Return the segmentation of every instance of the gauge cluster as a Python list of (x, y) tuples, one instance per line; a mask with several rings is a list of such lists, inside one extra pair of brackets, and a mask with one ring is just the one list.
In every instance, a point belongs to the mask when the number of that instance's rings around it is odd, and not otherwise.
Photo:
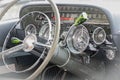
[[(74, 5), (74, 8), (73, 5), (58, 5), (58, 6), (60, 13), (61, 26), (60, 35), (61, 36), (59, 42), (64, 42), (64, 47), (69, 49), (70, 52), (74, 55), (85, 55), (89, 54), (90, 56), (96, 54), (99, 50), (103, 48), (104, 44), (105, 45), (111, 44), (112, 38), (111, 34), (110, 25), (108, 20), (107, 17), (103, 11), (99, 9), (94, 7), (84, 6)], [(49, 34), (50, 34), (49, 30), (50, 28), (48, 24), (48, 22), (44, 16), (37, 13), (30, 15), (29, 18), (24, 19), (21, 23), (22, 28), (26, 30), (26, 35), (30, 33), (28, 32), (31, 32), (38, 35), (38, 36), (43, 38), (46, 39), (50, 38)], [(36, 6), (26, 6), (26, 7), (22, 9), (20, 16), (20, 17), (23, 16), (23, 15), (33, 11), (40, 11), (44, 13), (48, 16), (51, 21), (51, 31), (54, 32), (55, 24), (55, 19), (54, 14), (51, 7), (48, 5), (40, 5)], [(74, 22), (79, 16), (82, 12), (86, 12), (88, 16), (88, 20), (82, 24), (78, 25), (79, 26), (74, 26)], [(73, 25), (74, 27), (70, 32), (69, 34), (68, 32)], [(54, 33), (51, 33), (51, 38), (55, 37), (54, 36)], [(33, 23), (35, 24), (30, 24)], [(68, 34), (68, 37), (67, 35)], [(67, 41), (64, 41), (65, 40)]]
[[(84, 24), (83, 25), (73, 26), (75, 27), (71, 26), (72, 27), (73, 27), (71, 31), (69, 33), (67, 39), (67, 46), (72, 53), (76, 55), (77, 54), (81, 55), (85, 54), (85, 52), (90, 50), (91, 51), (98, 51), (96, 50), (100, 49), (100, 47), (107, 44), (107, 40), (109, 42), (110, 39), (112, 39), (112, 38), (111, 35), (107, 33), (109, 31), (110, 32), (109, 26), (102, 25), (104, 26), (98, 25), (100, 26), (96, 25)], [(111, 37), (111, 38), (107, 39), (109, 38), (107, 37)]]

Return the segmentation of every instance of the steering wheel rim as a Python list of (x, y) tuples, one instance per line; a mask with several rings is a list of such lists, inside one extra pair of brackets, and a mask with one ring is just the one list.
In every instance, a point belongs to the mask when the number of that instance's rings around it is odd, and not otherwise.
[[(42, 63), (35, 72), (31, 73), (33, 74), (31, 75), (27, 78), (24, 80), (28, 79), (26, 80), (32, 80), (36, 78), (43, 70), (47, 65), (52, 57), (54, 53), (54, 52), (59, 40), (60, 26), (60, 16), (59, 11), (56, 4), (51, 0), (48, 0), (48, 1), (52, 7), (53, 10), (55, 14), (55, 23), (56, 21), (55, 33), (52, 46), (51, 47), (51, 48), (48, 53), (46, 57)], [(9, 34), (8, 33), (8, 35), (9, 35)]]
[[(44, 16), (45, 16), (48, 21), (49, 29), (50, 27), (49, 32), (51, 33), (51, 29), (52, 25), (51, 27), (51, 22), (48, 16), (42, 12), (38, 11), (32, 11), (32, 12), (25, 14), (22, 18), (21, 16), (20, 20), (15, 23), (15, 24), (8, 33), (7, 37), (6, 38), (3, 45), (2, 50), (3, 52), (5, 50), (7, 42), (8, 42), (8, 38), (10, 38), (10, 34), (14, 29), (14, 27), (15, 29), (17, 25), (22, 22), (22, 20), (31, 14), (36, 13), (38, 13)], [(36, 65), (37, 67), (37, 65), (41, 59), (44, 54), (45, 48), (44, 49), (42, 53), (39, 57), (35, 62), (34, 64), (33, 64), (29, 67), (23, 70), (19, 71), (15, 71), (10, 68), (7, 63), (5, 59), (5, 54), (2, 54), (2, 56), (3, 62), (7, 69), (11, 71), (11, 72), (18, 73), (22, 73), (32, 70)], [(48, 41), (50, 40), (51, 35), (52, 34), (49, 34), (50, 38), (49, 36)], [(29, 52), (25, 49), (24, 50), (25, 52)], [(25, 38), (29, 36), (29, 35), (27, 36), (28, 35), (24, 35), (26, 36)], [(38, 39), (34, 36), (36, 39), (37, 40)], [(25, 41), (24, 39), (23, 43)], [(33, 35), (34, 35), (34, 34), (33, 33)], [(36, 41), (36, 42), (37, 42), (38, 41)], [(38, 44), (39, 46), (39, 43)]]
[(60, 26), (60, 16), (59, 11), (57, 6), (52, 0), (48, 0), (55, 14), (56, 25), (55, 28), (55, 34), (53, 42), (52, 49), (49, 50), (48, 54), (43, 62), (33, 74), (26, 79), (28, 80), (32, 80), (36, 78), (43, 70), (47, 65), (50, 60), (54, 54), (54, 52), (59, 40)]

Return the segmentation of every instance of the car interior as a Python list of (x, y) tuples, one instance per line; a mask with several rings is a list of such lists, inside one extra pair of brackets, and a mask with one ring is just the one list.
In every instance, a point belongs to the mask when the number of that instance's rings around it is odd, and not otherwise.
[[(120, 14), (119, 5), (120, 1), (118, 0), (115, 1), (109, 0), (102, 1), (98, 0), (90, 0), (92, 1), (86, 0), (61, 0), (63, 1), (57, 0), (35, 0), (37, 1), (30, 2), (26, 4), (21, 8), (19, 12), (19, 18), (15, 19), (0, 21), (0, 80), (120, 80), (120, 56), (119, 52), (120, 48), (120, 22), (119, 24)], [(2, 17), (0, 14), (0, 20), (4, 16), (2, 13)], [(5, 11), (7, 12), (7, 8)], [(10, 6), (7, 7), (10, 8)], [(11, 14), (13, 13), (8, 13)]]

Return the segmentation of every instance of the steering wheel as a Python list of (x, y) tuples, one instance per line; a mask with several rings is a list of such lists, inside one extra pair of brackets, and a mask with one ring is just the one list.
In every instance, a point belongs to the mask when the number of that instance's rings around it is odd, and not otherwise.
[[(49, 50), (48, 53), (46, 57), (43, 61), (41, 65), (37, 68), (35, 72), (34, 72), (27, 78), (24, 80), (28, 79), (26, 80), (34, 80), (44, 69), (49, 62), (52, 57), (57, 46), (59, 40), (60, 26), (60, 16), (59, 11), (56, 4), (51, 0), (48, 0), (48, 1), (50, 4), (54, 12), (55, 16), (55, 20), (56, 24), (55, 28), (55, 32), (53, 41), (50, 47), (49, 46)], [(15, 26), (12, 27), (8, 33), (8, 34), (4, 42), (2, 52), (0, 53), (2, 56), (4, 62), (4, 55), (9, 55), (15, 52), (21, 50), (25, 50), (23, 51), (28, 52), (32, 50), (34, 50), (32, 49), (36, 46), (34, 45), (40, 45), (44, 47), (48, 46), (47, 45), (43, 43), (37, 44), (37, 39), (36, 35), (31, 33), (32, 34), (27, 35), (22, 42), (23, 43), (9, 49), (5, 50), (6, 43), (7, 43), (11, 32), (16, 26), (16, 24), (17, 24), (21, 21), (18, 21), (15, 25)], [(34, 63), (36, 63), (40, 60), (38, 60)], [(43, 14), (44, 16), (48, 18), (48, 17)], [(49, 22), (50, 22), (49, 18), (48, 21)], [(23, 72), (25, 71), (20, 71)], [(35, 68), (35, 65), (34, 66)], [(31, 67), (30, 68), (31, 70)]]

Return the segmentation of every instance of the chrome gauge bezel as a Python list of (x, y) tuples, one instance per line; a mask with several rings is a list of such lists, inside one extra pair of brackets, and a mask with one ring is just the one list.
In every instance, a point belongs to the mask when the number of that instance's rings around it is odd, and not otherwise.
[[(106, 34), (105, 30), (101, 27), (98, 27), (93, 31), (92, 38), (95, 44), (99, 45), (104, 43), (106, 39)], [(99, 36), (97, 34), (98, 30), (99, 32), (102, 31), (103, 32), (103, 36), (104, 36), (103, 40), (100, 42), (96, 41), (95, 39), (95, 35)]]
[[(68, 34), (68, 37), (67, 37), (67, 46), (72, 53), (74, 53), (74, 54), (83, 54), (83, 53), (86, 49), (89, 43), (89, 40), (90, 40), (89, 34), (87, 28), (84, 25), (74, 26), (73, 30)], [(80, 47), (77, 47), (77, 43), (82, 44), (83, 43), (84, 44), (83, 42), (85, 42), (83, 41), (83, 37), (85, 40), (86, 42), (85, 45), (82, 47), (82, 49), (80, 49)], [(79, 41), (79, 39), (82, 39), (80, 40), (80, 43), (78, 42)], [(82, 35), (80, 34), (82, 32)], [(78, 37), (78, 36), (80, 36)], [(79, 33), (78, 33), (79, 32)], [(85, 38), (86, 38), (86, 39)]]
[[(53, 40), (54, 36), (54, 33), (52, 32), (55, 32), (55, 24), (51, 23), (51, 29), (48, 28), (50, 28), (48, 23), (47, 23), (43, 25), (40, 30), (38, 36), (43, 38), (49, 41), (52, 40)], [(46, 33), (47, 33), (47, 34), (46, 35)]]
[[(26, 26), (25, 31), (25, 36), (32, 34), (35, 34), (36, 35), (37, 34), (37, 30), (35, 25), (34, 24), (30, 24)], [(31, 30), (29, 34), (27, 33), (29, 29), (30, 30), (31, 27), (32, 29), (32, 33)], [(33, 32), (34, 30), (34, 33)]]

